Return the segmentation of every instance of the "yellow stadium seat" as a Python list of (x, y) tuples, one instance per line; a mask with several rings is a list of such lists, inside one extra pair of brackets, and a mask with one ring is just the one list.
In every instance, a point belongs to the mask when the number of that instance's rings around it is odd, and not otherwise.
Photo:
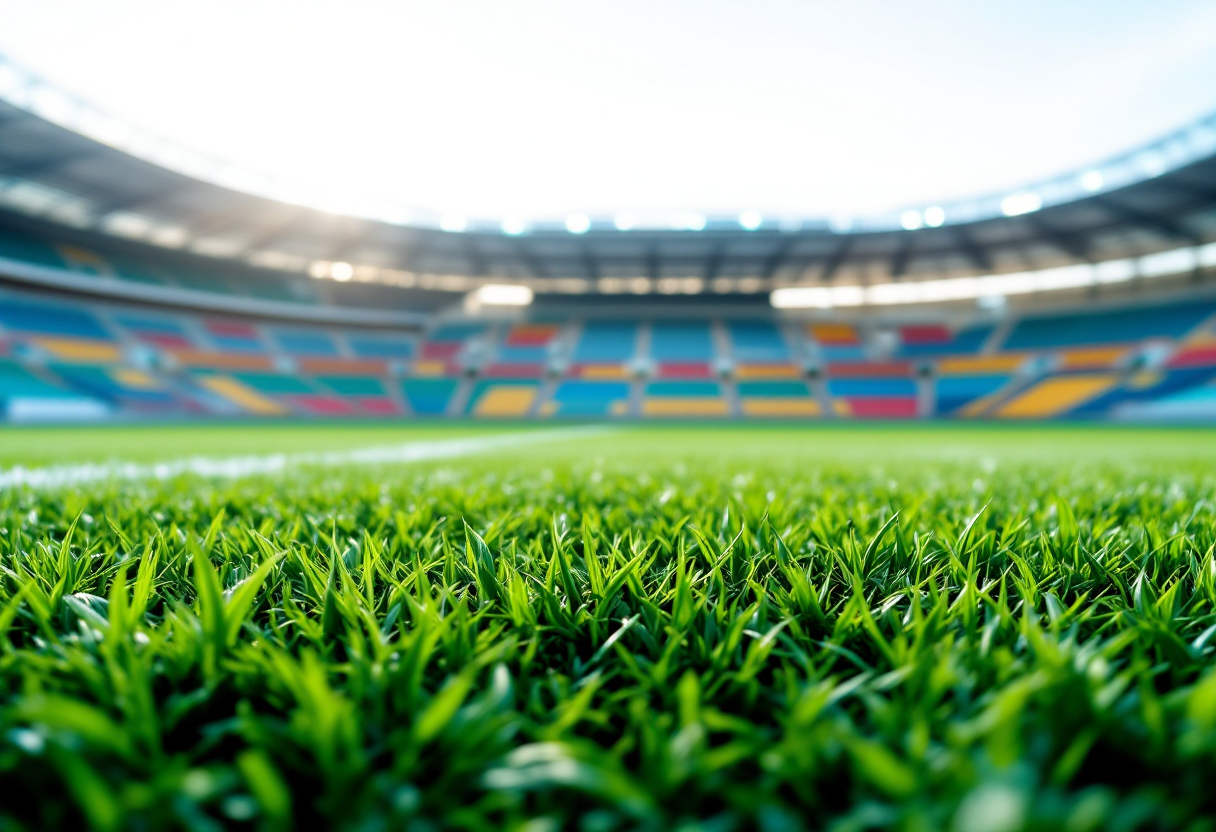
[(478, 400), (473, 413), (480, 416), (526, 416), (530, 410), (537, 392), (533, 386), (509, 385), (499, 385), (487, 389)]
[(1085, 374), (1079, 375), (1053, 377), (1042, 380), (1000, 407), (996, 415), (1005, 418), (1045, 418), (1065, 413), (1108, 390), (1117, 383), (1117, 376), (1110, 374)]
[(741, 400), (743, 414), (753, 416), (819, 416), (823, 412), (817, 400), (809, 398), (770, 398), (760, 397), (758, 398), (745, 398)]
[(270, 415), (286, 413), (287, 409), (278, 403), (263, 396), (235, 379), (225, 376), (206, 376), (198, 379), (199, 383), (205, 388), (249, 412), (264, 415)]
[(72, 362), (105, 363), (118, 361), (121, 357), (120, 347), (111, 343), (81, 339), (59, 338), (36, 338), (36, 343), (54, 356), (57, 360)]
[(728, 405), (725, 399), (718, 397), (647, 397), (643, 402), (643, 411), (644, 415), (669, 416), (704, 416), (729, 415)]
[(940, 360), (937, 366), (938, 373), (942, 375), (977, 375), (1014, 372), (1023, 362), (1026, 356), (1019, 354), (1006, 355), (965, 357)]

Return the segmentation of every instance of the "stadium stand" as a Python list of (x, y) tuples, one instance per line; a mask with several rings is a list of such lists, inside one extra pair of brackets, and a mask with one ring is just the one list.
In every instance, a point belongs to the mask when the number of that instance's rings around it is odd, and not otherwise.
[(457, 391), (460, 381), (450, 378), (417, 378), (402, 380), (402, 389), (403, 395), (411, 411), (419, 416), (439, 416), (447, 414)]
[(993, 326), (980, 326), (967, 328), (955, 331), (944, 325), (912, 325), (899, 328), (899, 346), (896, 356), (902, 358), (916, 358), (932, 356), (975, 354), (981, 349), (993, 332)]
[(657, 376), (664, 379), (704, 379), (712, 377), (715, 348), (710, 321), (655, 321), (650, 326), (650, 356), (656, 364)]
[(486, 417), (523, 417), (529, 415), (536, 400), (539, 386), (535, 381), (523, 379), (502, 379), (500, 380), (483, 380), (476, 383), (471, 392), (466, 412), (470, 415)]
[(1013, 317), (1002, 329), (987, 323), (955, 329), (943, 324), (905, 325), (884, 361), (881, 342), (867, 343), (867, 331), (855, 325), (811, 323), (790, 330), (805, 336), (811, 363), (804, 365), (779, 317), (644, 320), (556, 318), (540, 321), (447, 320), (422, 333), (220, 317), (180, 308), (152, 309), (6, 289), (0, 294), (1, 398), (7, 418), (141, 418), (161, 415), (450, 416), (526, 418), (717, 417), (816, 419), (922, 418), (1182, 418), (1203, 413), (1216, 372), (1216, 304), (1206, 301), (1093, 312)]
[(544, 406), (543, 411), (546, 415), (569, 416), (620, 416), (628, 413), (631, 389), (629, 382), (574, 379), (566, 379), (558, 383), (549, 402)]
[(827, 390), (837, 415), (870, 418), (913, 418), (919, 414), (917, 382), (912, 376), (913, 368), (906, 362), (839, 362), (828, 366)]
[(729, 407), (720, 383), (713, 381), (653, 381), (646, 384), (642, 404), (642, 416), (684, 416), (689, 417), (724, 416), (729, 414)]
[(635, 358), (639, 328), (639, 323), (632, 321), (589, 321), (584, 324), (574, 349), (568, 374), (586, 379), (619, 379), (627, 376), (629, 363)]
[(782, 381), (740, 381), (737, 385), (737, 392), (740, 402), (742, 415), (749, 416), (782, 417), (813, 417), (822, 415), (822, 408), (805, 381), (786, 380)]
[(135, 286), (131, 299), (73, 294), (6, 284), (0, 288), (0, 400), (5, 418), (148, 418), (167, 415), (528, 418), (721, 417), (810, 419), (957, 418), (1028, 419), (1093, 418), (1186, 418), (1207, 413), (1216, 376), (1216, 302), (1211, 296), (1107, 305), (1103, 308), (963, 315), (927, 309), (919, 322), (815, 319), (724, 306), (721, 313), (658, 317), (651, 314), (595, 316), (588, 304), (503, 317), (448, 313), (408, 327), (282, 313), (280, 304), (263, 313), (227, 314), (192, 295), (141, 296), (171, 286), (221, 297), (261, 297), (281, 302), (301, 294), (286, 283), (260, 286), (221, 280), (202, 269), (171, 269), (138, 256), (0, 231), (0, 260)]

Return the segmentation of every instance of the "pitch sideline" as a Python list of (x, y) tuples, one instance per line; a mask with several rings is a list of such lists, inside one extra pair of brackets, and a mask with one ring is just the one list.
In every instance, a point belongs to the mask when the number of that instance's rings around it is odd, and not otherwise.
[(589, 436), (616, 430), (616, 426), (590, 425), (584, 426), (439, 440), (418, 441), (341, 451), (218, 457), (195, 456), (148, 464), (122, 462), (63, 464), (32, 468), (17, 465), (0, 471), (0, 490), (25, 486), (36, 489), (69, 486), (109, 480), (165, 480), (189, 474), (210, 478), (231, 478), (278, 473), (293, 467), (308, 466), (331, 467), (342, 465), (401, 464), (437, 459), (454, 458), (481, 452)]

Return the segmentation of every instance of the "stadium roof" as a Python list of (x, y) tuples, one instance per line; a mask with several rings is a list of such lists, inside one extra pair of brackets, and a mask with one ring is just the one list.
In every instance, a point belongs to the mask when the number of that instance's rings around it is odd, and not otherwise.
[[(1030, 272), (1112, 261), (1184, 249), (1192, 259), (1216, 256), (1210, 247), (1194, 254), (1216, 238), (1216, 117), (1192, 126), (1146, 150), (1074, 177), (1084, 196), (1057, 203), (1049, 192), (1025, 191), (997, 217), (960, 223), (924, 212), (905, 218), (904, 229), (868, 230), (726, 222), (679, 230), (624, 230), (592, 224), (589, 228), (537, 227), (517, 235), (495, 230), (442, 231), (339, 215), (248, 194), (179, 174), (94, 140), (9, 103), (0, 103), (0, 208), (86, 231), (285, 271), (460, 292), (471, 287), (468, 279), (525, 282), (541, 291), (619, 294), (757, 294), (784, 287), (848, 287)], [(847, 290), (835, 303), (851, 304)], [(829, 296), (811, 305), (835, 305)]]

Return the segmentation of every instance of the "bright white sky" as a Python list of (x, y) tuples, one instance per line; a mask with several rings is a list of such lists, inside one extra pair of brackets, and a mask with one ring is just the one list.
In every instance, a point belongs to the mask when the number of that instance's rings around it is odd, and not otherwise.
[(770, 216), (862, 215), (992, 193), (1079, 168), (1142, 144), (1216, 109), (1216, 4), (1210, 0), (587, 0), (333, 0), (0, 0), (0, 49), (17, 63), (113, 114), (196, 150), (339, 194), (359, 194), (471, 217), (561, 218), (571, 213), (756, 210)]

